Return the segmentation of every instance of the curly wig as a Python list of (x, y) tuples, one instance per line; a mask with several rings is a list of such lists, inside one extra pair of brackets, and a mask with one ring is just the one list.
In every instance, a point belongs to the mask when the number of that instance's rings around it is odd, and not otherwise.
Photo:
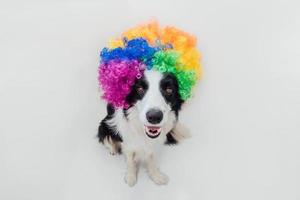
[(129, 94), (131, 88), (135, 81), (143, 76), (144, 70), (156, 70), (162, 73), (166, 72), (171, 73), (176, 77), (179, 85), (179, 93), (183, 101), (186, 100), (191, 96), (191, 91), (197, 80), (200, 79), (202, 72), (200, 62), (200, 54), (196, 46), (196, 38), (189, 34), (174, 27), (160, 27), (156, 21), (144, 24), (128, 30), (123, 33), (120, 38), (114, 39), (110, 41), (108, 47), (102, 49), (100, 56), (99, 76), (98, 77), (99, 83), (104, 92), (103, 98), (115, 107), (120, 107), (127, 108), (126, 96)]

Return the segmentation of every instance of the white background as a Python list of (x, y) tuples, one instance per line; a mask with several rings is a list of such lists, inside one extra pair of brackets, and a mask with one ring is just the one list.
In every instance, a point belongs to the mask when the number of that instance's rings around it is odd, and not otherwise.
[[(97, 200), (101, 199), (106, 200), (193, 200), (197, 199), (210, 200), (300, 200), (300, 26), (299, 1), (275, 0), (246, 1), (234, 0), (227, 1), (215, 0), (206, 1), (196, 0), (164, 0), (140, 1), (136, 0), (86, 1), (1, 1), (0, 6), (0, 200), (7, 200)], [(193, 137), (177, 147), (165, 147), (158, 160), (162, 171), (169, 175), (170, 181), (167, 186), (157, 186), (149, 180), (144, 170), (140, 171), (137, 185), (130, 189), (124, 182), (125, 162), (122, 156), (112, 157), (96, 140), (97, 124), (104, 116), (104, 102), (100, 100), (97, 79), (98, 54), (100, 49), (105, 46), (109, 38), (119, 35), (124, 29), (153, 18), (157, 18), (163, 25), (172, 24), (194, 34), (199, 38), (199, 46), (203, 55), (204, 77), (196, 88), (194, 97), (184, 108), (180, 119), (191, 129)]]

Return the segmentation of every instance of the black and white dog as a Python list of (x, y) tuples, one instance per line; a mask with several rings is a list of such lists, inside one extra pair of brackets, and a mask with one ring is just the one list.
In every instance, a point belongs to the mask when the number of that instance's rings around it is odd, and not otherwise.
[(156, 145), (163, 144), (176, 144), (181, 140), (189, 136), (185, 129), (178, 121), (178, 115), (183, 103), (178, 91), (178, 83), (174, 75), (168, 73), (164, 74), (154, 70), (146, 70), (142, 79), (136, 79), (135, 83), (126, 99), (129, 105), (129, 109), (114, 108), (110, 105), (107, 105), (107, 116), (101, 122), (98, 131), (98, 139), (109, 149), (111, 154), (122, 153), (126, 156), (127, 166), (127, 171), (125, 180), (129, 186), (133, 186), (137, 182), (138, 162), (145, 162), (149, 176), (156, 184), (166, 184), (169, 178), (159, 170), (154, 161), (154, 150)]

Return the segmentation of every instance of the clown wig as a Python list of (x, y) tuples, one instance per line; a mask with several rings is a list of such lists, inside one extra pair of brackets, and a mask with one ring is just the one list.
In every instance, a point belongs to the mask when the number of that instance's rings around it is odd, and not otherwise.
[(126, 102), (126, 98), (136, 80), (141, 78), (145, 70), (156, 70), (162, 73), (172, 73), (177, 79), (179, 87), (179, 93), (182, 100), (187, 100), (191, 95), (191, 91), (197, 80), (201, 78), (202, 72), (200, 62), (200, 54), (196, 47), (196, 38), (189, 34), (174, 27), (159, 27), (157, 22), (152, 22), (128, 30), (123, 33), (120, 38), (111, 40), (106, 48), (102, 49), (100, 56), (99, 76), (98, 77), (99, 83), (104, 92), (103, 97), (107, 102), (117, 108), (126, 108), (130, 105)]

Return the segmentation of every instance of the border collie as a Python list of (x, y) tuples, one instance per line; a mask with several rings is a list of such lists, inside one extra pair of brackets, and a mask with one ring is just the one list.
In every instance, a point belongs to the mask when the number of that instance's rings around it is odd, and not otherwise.
[(178, 121), (178, 117), (183, 101), (180, 97), (178, 83), (174, 75), (167, 73), (164, 74), (154, 70), (146, 70), (142, 78), (136, 80), (125, 100), (130, 104), (128, 109), (116, 108), (108, 104), (106, 117), (102, 120), (98, 129), (98, 135), (99, 141), (103, 143), (109, 150), (111, 154), (123, 153), (126, 158), (127, 168), (127, 172), (125, 176), (125, 180), (128, 185), (132, 186), (136, 183), (139, 164), (141, 162), (145, 163), (150, 178), (157, 184), (167, 184), (169, 177), (160, 171), (155, 162), (155, 146), (163, 144), (176, 144), (181, 140), (189, 136), (185, 128)]

